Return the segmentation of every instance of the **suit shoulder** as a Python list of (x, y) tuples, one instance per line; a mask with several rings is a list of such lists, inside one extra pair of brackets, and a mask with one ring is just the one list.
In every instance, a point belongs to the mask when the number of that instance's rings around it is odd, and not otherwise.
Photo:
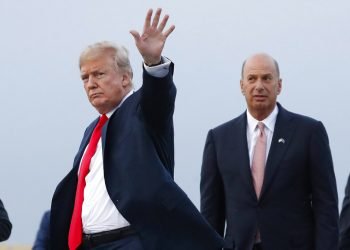
[[(298, 131), (303, 133), (305, 136), (306, 134), (313, 135), (311, 134), (322, 136), (320, 137), (328, 138), (327, 132), (325, 127), (323, 123), (320, 121), (308, 116), (299, 114), (284, 110), (281, 110), (281, 114), (278, 115), (276, 123), (276, 126), (280, 126), (282, 124), (286, 125), (287, 123), (294, 124), (294, 125)], [(280, 115), (280, 119), (278, 118)]]
[(246, 117), (245, 113), (244, 113), (239, 116), (221, 124), (211, 129), (212, 132), (213, 130), (213, 133), (225, 133), (226, 131), (234, 129), (241, 125), (246, 123)]
[(315, 126), (321, 123), (323, 123), (322, 122), (316, 119), (309, 116), (304, 115), (292, 112), (285, 110), (286, 113), (296, 122), (300, 124), (302, 124), (306, 126)]

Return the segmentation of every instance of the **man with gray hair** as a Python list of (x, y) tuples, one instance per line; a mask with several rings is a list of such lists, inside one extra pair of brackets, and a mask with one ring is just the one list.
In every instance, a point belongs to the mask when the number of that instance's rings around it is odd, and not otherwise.
[(247, 110), (237, 117), (209, 131), (204, 150), (201, 177), (201, 211), (204, 216), (220, 235), (225, 236), (225, 249), (254, 250), (284, 250), (288, 249), (321, 250), (336, 250), (338, 242), (338, 199), (334, 171), (327, 133), (322, 123), (311, 118), (290, 112), (277, 103), (277, 97), (282, 91), (282, 82), (277, 61), (266, 53), (259, 53), (248, 58), (243, 64), (240, 88), (247, 105)]
[(144, 60), (143, 86), (135, 92), (132, 86), (132, 72), (126, 49), (108, 42), (98, 43), (88, 47), (80, 56), (80, 71), (85, 90), (90, 103), (99, 112), (100, 117), (90, 124), (86, 130), (71, 171), (59, 184), (52, 199), (50, 240), (51, 250), (75, 249), (162, 250), (206, 250), (219, 249), (223, 243), (221, 237), (211, 228), (185, 194), (173, 181), (174, 167), (174, 145), (173, 118), (176, 89), (172, 78), (174, 66), (170, 60), (162, 56), (163, 47), (167, 38), (175, 27), (164, 30), (168, 19), (167, 15), (160, 21), (161, 9), (158, 8), (152, 21), (152, 10), (148, 10), (142, 35), (135, 31), (130, 31)]

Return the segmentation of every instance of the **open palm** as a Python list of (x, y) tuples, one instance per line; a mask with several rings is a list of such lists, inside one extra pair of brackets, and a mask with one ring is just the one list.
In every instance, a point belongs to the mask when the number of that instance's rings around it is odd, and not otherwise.
[(166, 14), (160, 22), (161, 9), (159, 8), (156, 12), (154, 17), (152, 21), (152, 15), (153, 11), (152, 9), (148, 10), (145, 21), (143, 31), (141, 35), (135, 30), (129, 31), (133, 36), (135, 40), (136, 45), (146, 64), (147, 65), (151, 65), (158, 64), (161, 59), (161, 55), (167, 38), (172, 32), (175, 28), (175, 26), (171, 24), (170, 28), (165, 31), (164, 30), (168, 20), (169, 16)]

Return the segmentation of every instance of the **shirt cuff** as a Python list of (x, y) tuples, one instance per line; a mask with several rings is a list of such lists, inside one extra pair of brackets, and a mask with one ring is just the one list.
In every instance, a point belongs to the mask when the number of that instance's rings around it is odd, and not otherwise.
[(144, 67), (148, 74), (152, 75), (150, 76), (161, 78), (166, 76), (169, 72), (170, 65), (171, 63), (170, 59), (167, 58), (162, 56), (161, 59), (163, 63), (159, 65), (153, 66), (147, 66), (144, 62)]

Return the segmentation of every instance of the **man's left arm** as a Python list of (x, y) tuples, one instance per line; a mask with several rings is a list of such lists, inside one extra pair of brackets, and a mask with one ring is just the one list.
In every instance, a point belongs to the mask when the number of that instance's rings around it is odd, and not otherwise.
[(161, 56), (167, 37), (171, 34), (175, 27), (173, 24), (166, 31), (165, 29), (169, 16), (166, 14), (160, 22), (161, 9), (158, 8), (152, 20), (152, 15), (153, 11), (150, 9), (147, 13), (142, 34), (141, 35), (135, 30), (130, 31), (134, 38), (137, 47), (144, 61), (144, 65), (143, 84), (141, 94), (141, 108), (144, 110), (145, 118), (152, 127), (160, 128), (169, 121), (172, 121), (176, 91), (172, 78), (174, 65), (166, 58)]
[(350, 174), (348, 180), (345, 190), (345, 196), (343, 202), (342, 209), (340, 217), (339, 225), (340, 229), (340, 235), (339, 250), (343, 250), (350, 249)]
[(315, 249), (320, 250), (333, 250), (338, 248), (338, 220), (339, 216), (338, 209), (338, 199), (336, 183), (330, 147), (327, 133), (322, 123), (318, 122), (315, 127), (311, 136), (310, 147), (310, 170), (312, 193), (312, 205), (314, 213), (315, 227)]
[(32, 250), (44, 250), (49, 248), (49, 244), (50, 236), (49, 238), (50, 232), (50, 211), (46, 211), (42, 217), (40, 224), (39, 229), (37, 233), (35, 241), (33, 245)]
[(4, 241), (8, 239), (11, 233), (12, 227), (12, 225), (8, 217), (7, 211), (5, 209), (1, 200), (0, 201), (0, 241)]
[(165, 127), (171, 122), (174, 111), (175, 106), (176, 88), (173, 82), (173, 76), (174, 64), (168, 59), (162, 56), (162, 61), (166, 61), (159, 66), (149, 67), (144, 65), (143, 81), (143, 85), (141, 89), (141, 107), (144, 112), (145, 118), (151, 127), (158, 129)]

